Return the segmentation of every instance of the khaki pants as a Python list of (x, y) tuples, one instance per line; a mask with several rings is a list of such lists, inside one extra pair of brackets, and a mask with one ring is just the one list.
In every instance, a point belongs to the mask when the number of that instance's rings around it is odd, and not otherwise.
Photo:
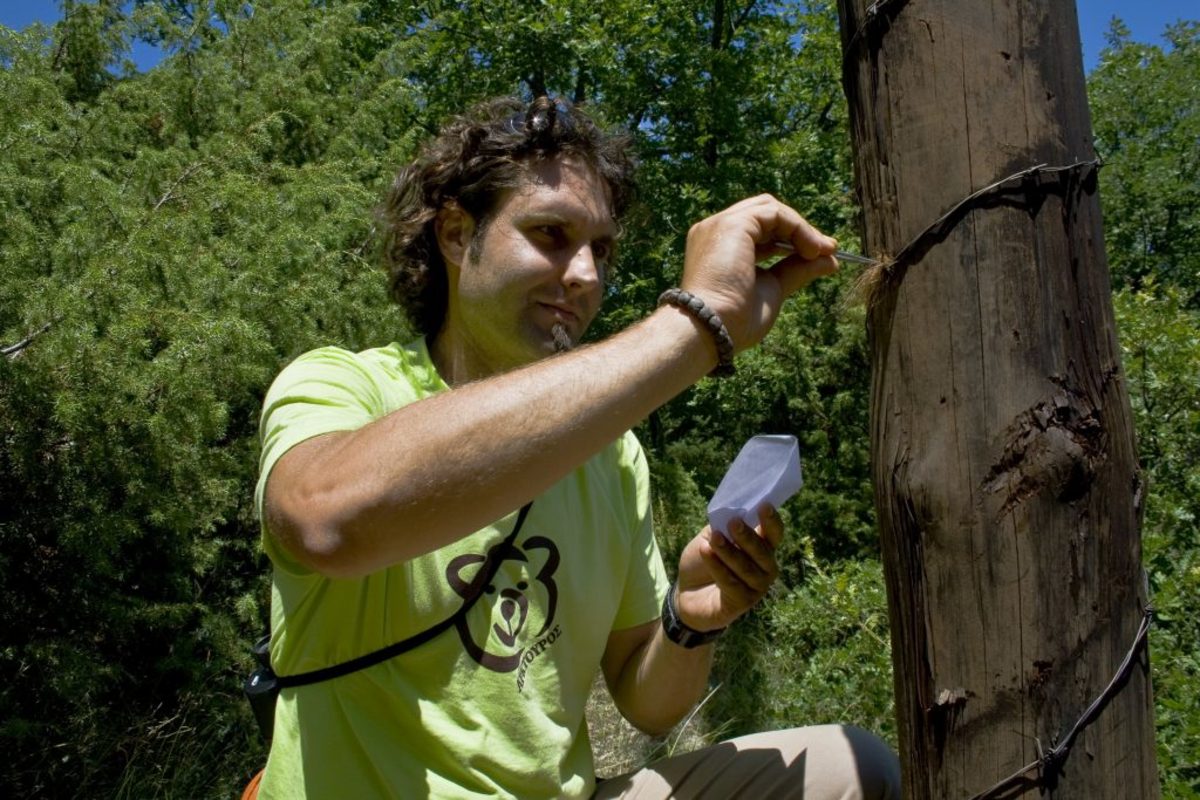
[(901, 797), (899, 761), (890, 748), (873, 734), (854, 726), (820, 725), (749, 735), (657, 762), (639, 770), (601, 782), (593, 798), (704, 798), (715, 800), (738, 797), (753, 800), (792, 798), (799, 800), (897, 800)]

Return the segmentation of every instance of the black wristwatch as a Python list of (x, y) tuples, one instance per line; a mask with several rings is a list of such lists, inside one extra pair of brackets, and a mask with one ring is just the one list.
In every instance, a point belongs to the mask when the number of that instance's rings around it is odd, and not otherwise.
[(670, 587), (664, 599), (662, 610), (662, 623), (664, 632), (669, 640), (685, 648), (691, 649), (708, 643), (716, 639), (724, 632), (725, 628), (708, 631), (698, 631), (691, 628), (681, 621), (675, 605), (675, 594), (678, 587), (674, 582)]

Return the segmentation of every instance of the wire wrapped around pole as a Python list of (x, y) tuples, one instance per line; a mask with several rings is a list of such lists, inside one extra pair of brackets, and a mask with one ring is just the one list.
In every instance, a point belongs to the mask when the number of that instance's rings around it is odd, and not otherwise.
[[(1109, 701), (1124, 687), (1137, 655), (1146, 643), (1154, 614), (1153, 607), (1148, 605), (1144, 608), (1143, 617), (1134, 641), (1110, 682), (1097, 698), (1093, 701), (1056, 745), (1028, 764), (986, 790), (971, 797), (970, 800), (991, 800), (1002, 797), (1001, 793), (1020, 787), (1019, 795), (1035, 787), (1050, 787), (1057, 779), (1058, 774), (1079, 732), (1097, 718)], [(1037, 777), (1029, 776), (1036, 770)]]

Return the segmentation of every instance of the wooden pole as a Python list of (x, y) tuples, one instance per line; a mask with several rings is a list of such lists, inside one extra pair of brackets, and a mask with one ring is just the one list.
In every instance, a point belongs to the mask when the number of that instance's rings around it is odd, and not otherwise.
[[(1121, 372), (1102, 235), (1090, 125), (1074, 3), (1036, 0), (839, 0), (858, 188), (867, 254), (901, 258), (875, 274), (867, 318), (872, 352), (872, 468), (889, 595), (901, 755), (908, 798), (968, 798), (1014, 775), (996, 797), (1045, 796), (1094, 799), (1159, 797), (1147, 651), (1137, 647), (1131, 671), (1064, 753), (1025, 770), (1067, 733), (1109, 682), (1137, 637), (1148, 597), (1140, 561), (1141, 478), (1137, 466), (1129, 403)], [(973, 193), (991, 187), (937, 225), (929, 226)]]

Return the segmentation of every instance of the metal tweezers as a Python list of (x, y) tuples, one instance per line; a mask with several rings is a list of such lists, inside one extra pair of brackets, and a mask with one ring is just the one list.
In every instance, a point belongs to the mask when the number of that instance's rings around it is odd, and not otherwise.
[[(846, 251), (838, 250), (834, 255), (839, 261), (867, 265), (876, 265), (880, 263), (878, 260)], [(794, 251), (794, 248), (789, 242), (777, 241), (772, 244), (780, 248)]]

